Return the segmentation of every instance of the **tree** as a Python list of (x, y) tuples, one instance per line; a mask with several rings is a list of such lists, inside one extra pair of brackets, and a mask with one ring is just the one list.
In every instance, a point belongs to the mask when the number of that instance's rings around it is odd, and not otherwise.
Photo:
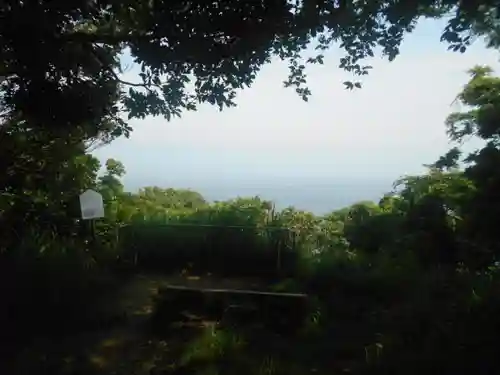
[(0, 253), (4, 249), (14, 249), (25, 240), (44, 235), (54, 236), (56, 233), (62, 237), (70, 235), (74, 232), (78, 213), (78, 196), (83, 190), (94, 186), (99, 168), (99, 161), (85, 152), (84, 147), (79, 137), (69, 133), (63, 138), (46, 129), (40, 129), (34, 133), (25, 122), (18, 122), (0, 130), (1, 147), (0, 148), (0, 165), (3, 171), (0, 181), (0, 225), (2, 235), (0, 241)]
[(204, 207), (206, 203), (205, 199), (198, 193), (190, 190), (182, 189), (174, 189), (170, 188), (166, 189), (161, 188), (154, 186), (156, 187), (146, 187), (139, 190), (139, 197), (142, 201), (154, 203), (154, 205), (163, 209), (192, 209)]
[(108, 159), (106, 162), (106, 173), (98, 178), (98, 188), (103, 196), (103, 200), (105, 203), (105, 216), (110, 219), (114, 219), (118, 216), (118, 212), (120, 203), (119, 200), (124, 191), (124, 187), (120, 179), (125, 173), (125, 169), (122, 163), (114, 159)]
[[(89, 138), (96, 137), (108, 142), (115, 137), (131, 131), (120, 115), (124, 111), (130, 117), (142, 118), (147, 115), (179, 116), (183, 111), (196, 109), (199, 103), (207, 102), (221, 107), (233, 106), (237, 90), (251, 85), (261, 67), (276, 56), (289, 62), (290, 74), (285, 84), (292, 87), (306, 100), (310, 93), (306, 85), (304, 69), (308, 63), (323, 63), (322, 52), (338, 41), (347, 54), (340, 60), (340, 67), (360, 76), (367, 74), (370, 67), (363, 64), (364, 57), (373, 56), (377, 47), (391, 60), (396, 57), (405, 34), (412, 31), (419, 17), (441, 17), (446, 14), (452, 16), (441, 38), (454, 50), (464, 51), (471, 42), (471, 34), (489, 34), (495, 23), (497, 1), (420, 0), (409, 3), (400, 1), (351, 1), (305, 0), (297, 3), (283, 0), (249, 2), (232, 0), (198, 3), (186, 1), (156, 1), (78, 0), (27, 1), (5, 0), (0, 10), (0, 40), (1, 114), (5, 118), (22, 115), (32, 126), (66, 130), (76, 127)], [(126, 82), (121, 75), (120, 56), (123, 51), (129, 51), (141, 68), (141, 82)], [(301, 54), (308, 45), (315, 45), (319, 55), (306, 59)], [(347, 82), (347, 88), (361, 85)]]
[[(458, 102), (470, 110), (453, 113), (449, 115), (446, 121), (449, 136), (457, 145), (435, 163), (436, 167), (449, 168), (461, 161), (466, 163), (465, 176), (473, 182), (475, 189), (469, 200), (462, 210), (464, 218), (463, 229), (468, 246), (468, 264), (483, 267), (488, 266), (500, 257), (499, 238), (496, 220), (500, 215), (499, 193), (500, 185), (500, 78), (493, 75), (492, 68), (483, 66), (476, 66), (469, 71), (471, 78), (457, 97)], [(479, 137), (487, 143), (484, 147), (464, 157), (460, 148), (461, 144), (470, 137)]]

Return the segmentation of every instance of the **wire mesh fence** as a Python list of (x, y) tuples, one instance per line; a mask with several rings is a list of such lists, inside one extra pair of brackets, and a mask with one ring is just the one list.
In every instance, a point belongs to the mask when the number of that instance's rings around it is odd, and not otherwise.
[(273, 227), (230, 226), (191, 224), (134, 224), (121, 227), (118, 232), (119, 245), (123, 257), (138, 267), (161, 271), (172, 271), (188, 267), (192, 270), (211, 272), (226, 275), (251, 276), (259, 276), (272, 275), (278, 273), (282, 275), (291, 272), (295, 268), (297, 261), (296, 240), (294, 232), (287, 228)]

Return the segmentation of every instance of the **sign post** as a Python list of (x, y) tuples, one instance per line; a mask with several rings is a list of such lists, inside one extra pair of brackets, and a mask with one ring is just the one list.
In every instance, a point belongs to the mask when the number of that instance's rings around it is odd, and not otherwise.
[(92, 241), (92, 246), (95, 242), (95, 219), (104, 217), (104, 207), (102, 195), (94, 190), (88, 189), (80, 195), (79, 199), (80, 201), (81, 216), (83, 220), (89, 220), (90, 233)]

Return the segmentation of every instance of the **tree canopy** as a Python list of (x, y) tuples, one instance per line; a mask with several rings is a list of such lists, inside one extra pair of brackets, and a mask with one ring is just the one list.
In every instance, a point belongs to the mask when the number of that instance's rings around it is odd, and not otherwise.
[[(255, 1), (223, 0), (208, 2), (144, 0), (137, 1), (91, 0), (68, 1), (64, 0), (5, 0), (0, 8), (0, 41), (2, 48), (0, 55), (0, 96), (3, 127), (12, 122), (6, 121), (21, 116), (33, 127), (49, 128), (62, 134), (76, 128), (88, 138), (101, 136), (108, 140), (131, 131), (121, 114), (141, 118), (147, 115), (179, 116), (183, 111), (196, 109), (197, 105), (207, 102), (222, 107), (233, 106), (237, 90), (251, 85), (261, 67), (276, 56), (289, 63), (290, 73), (285, 85), (293, 87), (306, 100), (310, 93), (306, 85), (305, 68), (308, 63), (322, 63), (324, 51), (338, 43), (345, 53), (338, 66), (358, 76), (367, 75), (369, 68), (362, 60), (379, 52), (391, 59), (396, 57), (405, 34), (412, 31), (419, 17), (451, 17), (441, 37), (454, 50), (463, 52), (477, 34), (490, 34), (496, 23), (498, 1), (422, 0), (418, 1), (370, 0), (351, 1), (311, 0), (296, 1), (276, 0)], [(141, 82), (123, 81), (120, 55), (127, 50), (141, 68)], [(302, 53), (309, 46), (314, 46), (317, 56), (306, 56)], [(348, 87), (361, 86), (358, 82), (345, 82)]]

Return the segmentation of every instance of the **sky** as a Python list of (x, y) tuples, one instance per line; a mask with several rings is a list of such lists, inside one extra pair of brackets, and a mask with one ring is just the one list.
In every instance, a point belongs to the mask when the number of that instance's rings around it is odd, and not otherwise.
[[(236, 99), (237, 107), (220, 111), (208, 104), (169, 122), (161, 117), (128, 121), (134, 130), (129, 139), (121, 138), (93, 153), (103, 161), (111, 157), (123, 162), (127, 171), (124, 181), (126, 188), (134, 190), (141, 186), (184, 187), (204, 192), (219, 190), (219, 196), (259, 194), (265, 187), (274, 186), (276, 195), (288, 187), (300, 187), (302, 194), (314, 195), (318, 187), (362, 184), (365, 188), (350, 200), (360, 200), (390, 189), (392, 182), (403, 175), (423, 173), (423, 164), (433, 162), (450, 148), (443, 122), (449, 113), (461, 109), (452, 101), (468, 79), (467, 70), (477, 64), (499, 68), (499, 53), (485, 48), (483, 41), (478, 41), (464, 54), (448, 51), (445, 44), (438, 41), (445, 22), (425, 20), (421, 22), (414, 32), (406, 37), (399, 56), (392, 62), (377, 57), (368, 62), (373, 68), (369, 76), (362, 77), (363, 89), (346, 91), (341, 83), (353, 77), (337, 67), (342, 51), (334, 46), (327, 54), (324, 65), (313, 66), (307, 70), (309, 86), (313, 94), (308, 103), (302, 101), (294, 91), (283, 87), (282, 83), (287, 74), (286, 64), (277, 60), (263, 68), (252, 87), (242, 91)], [(127, 73), (127, 79), (134, 79), (138, 67), (132, 67)]]

